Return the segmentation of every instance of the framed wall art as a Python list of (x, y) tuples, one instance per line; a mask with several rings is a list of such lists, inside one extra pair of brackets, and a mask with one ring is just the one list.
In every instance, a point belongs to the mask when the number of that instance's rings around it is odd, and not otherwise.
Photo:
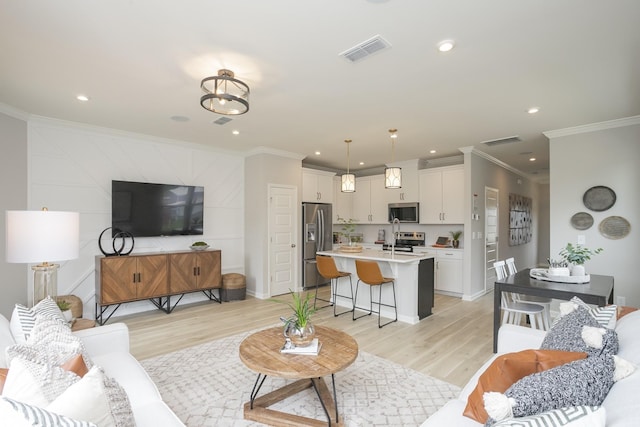
[(509, 246), (515, 246), (525, 244), (530, 242), (532, 237), (532, 199), (527, 197), (511, 193), (509, 195)]

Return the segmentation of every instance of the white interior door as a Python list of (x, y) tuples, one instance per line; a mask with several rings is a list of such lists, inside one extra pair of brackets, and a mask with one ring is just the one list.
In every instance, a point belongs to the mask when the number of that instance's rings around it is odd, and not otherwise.
[(275, 186), (269, 186), (270, 197), (269, 214), (269, 273), (270, 295), (273, 296), (287, 293), (291, 290), (297, 290), (297, 269), (298, 249), (296, 245), (298, 239), (297, 212), (298, 214), (297, 187)]
[(498, 260), (499, 224), (499, 190), (485, 186), (485, 276), (485, 291), (493, 290), (496, 277), (493, 263)]

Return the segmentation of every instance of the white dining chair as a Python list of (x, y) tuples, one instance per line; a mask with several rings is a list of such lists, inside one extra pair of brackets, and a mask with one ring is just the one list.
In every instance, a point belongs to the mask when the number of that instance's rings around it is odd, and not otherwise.
[[(519, 325), (521, 324), (523, 315), (528, 316), (530, 326), (534, 329), (538, 329), (547, 330), (548, 328), (545, 323), (543, 314), (544, 310), (544, 306), (533, 303), (527, 303), (514, 300), (512, 293), (506, 292), (502, 292), (501, 299), (501, 308), (503, 312), (502, 324), (509, 323)], [(493, 263), (497, 280), (501, 280), (507, 277), (507, 270), (505, 261), (498, 261)]]
[[(543, 318), (545, 326), (545, 330), (550, 329), (551, 322), (551, 318), (550, 314), (551, 306), (552, 299), (550, 298), (521, 294), (514, 293), (513, 296), (514, 300), (519, 302), (532, 303), (541, 305), (544, 307)], [(509, 276), (518, 272), (515, 264), (515, 259), (511, 257), (505, 260)]]

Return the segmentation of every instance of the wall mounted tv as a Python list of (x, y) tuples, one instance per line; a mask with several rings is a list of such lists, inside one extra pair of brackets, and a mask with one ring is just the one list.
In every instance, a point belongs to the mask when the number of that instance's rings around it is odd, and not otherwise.
[(174, 185), (121, 181), (112, 180), (112, 236), (119, 231), (129, 232), (135, 237), (167, 236), (182, 235), (203, 235), (203, 210), (204, 188), (200, 186)]

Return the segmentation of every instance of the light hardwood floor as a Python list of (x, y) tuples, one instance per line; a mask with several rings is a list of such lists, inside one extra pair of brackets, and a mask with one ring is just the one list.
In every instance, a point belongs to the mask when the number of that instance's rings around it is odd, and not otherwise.
[[(415, 326), (397, 322), (378, 329), (376, 314), (352, 321), (350, 313), (335, 318), (331, 307), (321, 309), (313, 317), (314, 323), (340, 329), (354, 337), (362, 350), (459, 386), (463, 386), (473, 374), (492, 354), (492, 320), (493, 298), (491, 293), (473, 302), (462, 301), (458, 298), (436, 295), (433, 314)], [(157, 310), (113, 319), (109, 322), (123, 321), (129, 326), (132, 354), (140, 360), (246, 331), (277, 325), (279, 317), (290, 313), (290, 309), (285, 305), (248, 296), (246, 300), (221, 303), (209, 302), (179, 306), (169, 315)], [(329, 289), (321, 288), (321, 295), (328, 296)], [(289, 300), (286, 295), (277, 299)]]

